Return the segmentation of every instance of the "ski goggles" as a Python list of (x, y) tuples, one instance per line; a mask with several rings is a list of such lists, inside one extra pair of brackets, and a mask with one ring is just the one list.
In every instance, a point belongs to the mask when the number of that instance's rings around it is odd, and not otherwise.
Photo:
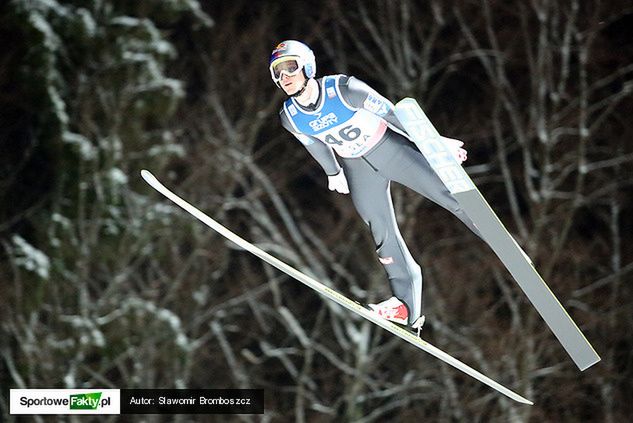
[(279, 81), (284, 73), (288, 76), (293, 76), (299, 73), (301, 69), (297, 60), (292, 58), (286, 58), (280, 61), (275, 61), (271, 64), (270, 69), (272, 78), (276, 81)]

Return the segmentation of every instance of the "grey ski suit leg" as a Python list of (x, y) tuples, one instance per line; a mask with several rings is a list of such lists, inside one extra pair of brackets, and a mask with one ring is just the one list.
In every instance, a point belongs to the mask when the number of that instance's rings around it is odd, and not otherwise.
[(375, 243), (378, 256), (388, 276), (393, 295), (405, 303), (409, 310), (409, 325), (422, 315), (422, 273), (419, 264), (414, 260), (401, 235), (396, 221), (390, 191), (390, 182), (395, 181), (410, 188), (448, 210), (457, 217), (476, 234), (481, 237), (477, 228), (460, 207), (457, 201), (449, 192), (423, 156), (412, 143), (399, 134), (388, 130), (385, 140), (363, 157), (359, 158), (341, 160), (348, 182), (353, 203), (358, 213), (369, 227)]

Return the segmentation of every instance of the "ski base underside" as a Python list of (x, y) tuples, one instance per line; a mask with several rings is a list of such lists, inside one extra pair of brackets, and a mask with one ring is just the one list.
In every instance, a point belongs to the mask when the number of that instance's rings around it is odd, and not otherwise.
[(426, 159), (447, 188), (456, 198), (463, 210), (475, 224), (493, 250), (497, 255), (580, 370), (584, 370), (600, 361), (599, 356), (545, 282), (538, 273), (526, 253), (522, 250), (497, 216), (461, 165), (455, 159), (442, 140), (440, 135), (414, 98), (405, 98), (396, 104), (395, 112), (413, 142)]

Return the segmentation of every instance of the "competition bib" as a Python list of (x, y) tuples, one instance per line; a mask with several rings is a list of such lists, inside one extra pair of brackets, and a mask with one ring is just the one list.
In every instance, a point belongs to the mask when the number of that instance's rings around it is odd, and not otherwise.
[(317, 109), (311, 112), (303, 110), (296, 104), (294, 99), (288, 99), (284, 104), (284, 108), (289, 119), (296, 132), (312, 136), (331, 146), (340, 157), (353, 158), (360, 157), (378, 143), (387, 129), (387, 124), (385, 120), (364, 109), (357, 109), (346, 103), (342, 97), (338, 87), (338, 80), (340, 76), (326, 76), (321, 81), (321, 103)]

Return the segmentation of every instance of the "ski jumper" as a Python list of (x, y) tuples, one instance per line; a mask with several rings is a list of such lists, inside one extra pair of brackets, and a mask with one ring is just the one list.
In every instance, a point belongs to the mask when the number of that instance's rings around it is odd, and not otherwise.
[(332, 75), (317, 79), (319, 94), (316, 104), (306, 107), (302, 106), (292, 97), (286, 100), (280, 112), (281, 124), (298, 139), (329, 176), (337, 175), (343, 167), (355, 209), (370, 229), (379, 259), (387, 274), (393, 294), (409, 308), (409, 325), (422, 315), (422, 273), (419, 264), (414, 260), (401, 235), (396, 220), (390, 192), (390, 182), (394, 181), (408, 187), (450, 211), (475, 233), (480, 236), (479, 232), (444, 185), (421, 153), (406, 137), (406, 132), (393, 111), (394, 105), (362, 81), (345, 75)]

